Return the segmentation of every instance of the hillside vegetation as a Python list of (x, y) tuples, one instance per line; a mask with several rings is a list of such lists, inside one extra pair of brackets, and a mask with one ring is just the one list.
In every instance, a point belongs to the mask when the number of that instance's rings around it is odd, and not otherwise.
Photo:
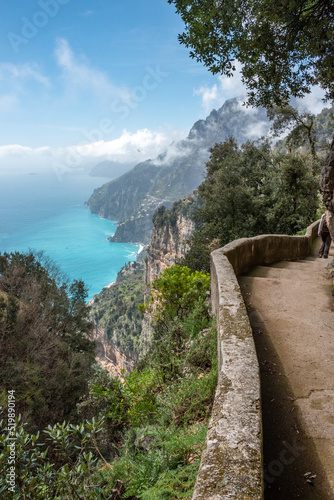
[(14, 468), (17, 479), (13, 495), (8, 489), (6, 474), (11, 451), (7, 443), (6, 420), (1, 420), (0, 455), (0, 490), (2, 499), (16, 499), (20, 498), (45, 500), (82, 498), (86, 500), (131, 498), (140, 499), (190, 498), (195, 482), (217, 381), (216, 334), (210, 317), (208, 300), (209, 276), (198, 272), (192, 273), (188, 268), (175, 266), (166, 270), (152, 286), (152, 296), (141, 308), (151, 312), (154, 333), (151, 348), (136, 370), (121, 382), (99, 369), (91, 380), (89, 394), (76, 406), (83, 423), (56, 423), (37, 433), (28, 433), (18, 418), (15, 440), (16, 459)]
[(63, 419), (74, 421), (77, 415), (76, 406), (81, 397), (88, 394), (88, 380), (92, 372), (95, 351), (94, 344), (88, 339), (92, 329), (85, 302), (87, 294), (83, 283), (79, 281), (68, 283), (62, 279), (56, 267), (42, 255), (13, 253), (0, 255), (0, 338), (1, 342), (0, 359), (0, 406), (7, 408), (7, 391), (14, 390), (15, 394), (17, 415), (21, 414), (29, 429), (36, 430)]
[(294, 234), (306, 227), (316, 218), (319, 205), (319, 177), (321, 160), (307, 151), (297, 151), (289, 153), (280, 153), (272, 149), (267, 141), (249, 142), (239, 147), (231, 137), (223, 143), (217, 144), (211, 150), (211, 157), (206, 166), (207, 171), (205, 181), (199, 186), (198, 191), (202, 204), (194, 215), (197, 226), (191, 240), (191, 248), (182, 262), (194, 270), (209, 271), (209, 256), (211, 251), (239, 238), (271, 233)]
[(144, 302), (144, 293), (145, 289), (144, 280), (144, 265), (136, 262), (127, 264), (118, 275), (116, 281), (111, 287), (103, 289), (98, 295), (96, 295), (90, 309), (92, 318), (97, 325), (103, 329), (109, 339), (112, 339), (122, 352), (128, 353), (137, 360), (139, 352), (140, 337), (142, 326), (142, 317), (137, 304)]

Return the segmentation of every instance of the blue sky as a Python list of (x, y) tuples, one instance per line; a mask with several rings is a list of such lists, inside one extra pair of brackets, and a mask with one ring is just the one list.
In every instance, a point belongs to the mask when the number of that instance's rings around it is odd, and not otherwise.
[(79, 145), (99, 142), (102, 155), (107, 155), (110, 141), (110, 153), (115, 152), (119, 160), (123, 151), (128, 161), (132, 149), (137, 152), (143, 144), (143, 155), (148, 154), (151, 148), (153, 156), (172, 140), (185, 134), (196, 120), (206, 116), (208, 110), (223, 103), (224, 97), (216, 95), (208, 107), (204, 94), (211, 90), (217, 80), (204, 68), (189, 57), (187, 49), (179, 45), (177, 36), (182, 30), (182, 21), (167, 0), (17, 0), (4, 7), (0, 22), (0, 116), (1, 120), (0, 141), (2, 157), (18, 155), (17, 162), (23, 156), (44, 158), (44, 154)]
[(66, 158), (67, 164), (77, 166), (86, 162), (95, 163), (102, 159), (113, 159), (123, 162), (134, 162), (158, 155), (172, 140), (185, 136), (195, 121), (206, 116), (212, 108), (221, 106), (226, 98), (240, 95), (243, 91), (239, 77), (228, 80), (213, 76), (202, 66), (190, 58), (187, 49), (179, 45), (177, 36), (183, 29), (182, 21), (175, 12), (175, 8), (164, 0), (16, 0), (2, 7), (0, 23), (0, 169), (12, 165), (31, 166)]

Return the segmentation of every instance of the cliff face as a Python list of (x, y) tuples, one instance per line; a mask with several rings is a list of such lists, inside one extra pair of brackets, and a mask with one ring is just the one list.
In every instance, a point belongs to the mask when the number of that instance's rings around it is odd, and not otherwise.
[[(188, 240), (190, 239), (195, 228), (195, 224), (192, 218), (193, 214), (201, 203), (196, 193), (194, 193), (188, 197), (174, 203), (168, 211), (163, 205), (156, 211), (153, 217), (153, 227), (151, 243), (146, 249), (147, 255), (145, 262), (144, 280), (147, 287), (153, 280), (157, 279), (164, 269), (173, 265), (186, 254), (189, 249)], [(140, 339), (140, 356), (146, 353), (151, 344), (153, 332), (151, 324), (151, 319), (149, 314), (145, 313), (142, 323), (142, 327)], [(150, 290), (147, 288), (146, 293)]]
[(91, 318), (96, 327), (95, 338), (97, 346), (97, 360), (110, 372), (119, 377), (123, 368), (126, 374), (130, 373), (134, 368), (139, 355), (140, 345), (139, 345), (142, 326), (142, 316), (136, 304), (144, 302), (144, 267), (143, 263), (132, 262), (123, 267), (117, 276), (116, 282), (102, 290), (91, 302)]
[(136, 363), (149, 348), (152, 337), (151, 319), (146, 315), (142, 317), (137, 304), (145, 301), (145, 286), (158, 277), (163, 270), (173, 265), (187, 253), (189, 247), (187, 242), (196, 228), (191, 216), (201, 203), (196, 194), (192, 195), (177, 202), (168, 210), (163, 206), (156, 211), (153, 217), (153, 223), (154, 227), (151, 242), (147, 249), (147, 257), (145, 261), (145, 270), (142, 263), (128, 263), (118, 274), (116, 282), (110, 287), (103, 289), (101, 293), (95, 296), (91, 304), (91, 316), (96, 326), (95, 340), (97, 345), (97, 359), (103, 367), (115, 376), (120, 377), (134, 370)]
[(129, 375), (135, 368), (135, 361), (128, 355), (120, 351), (120, 350), (114, 342), (108, 338), (105, 331), (101, 328), (96, 328), (94, 336), (94, 339), (96, 343), (96, 359), (108, 372), (119, 378), (123, 377), (125, 375)]
[(153, 220), (154, 224), (151, 243), (147, 248), (147, 257), (145, 265), (145, 284), (147, 285), (152, 281), (158, 278), (159, 274), (165, 269), (173, 265), (186, 254), (189, 249), (188, 242), (195, 228), (195, 224), (189, 215), (198, 204), (198, 200), (193, 198), (186, 198), (179, 202), (175, 203), (169, 211), (162, 207), (155, 213)]
[(143, 214), (140, 210), (136, 216), (123, 223), (120, 223), (117, 227), (117, 229), (114, 235), (109, 237), (108, 240), (112, 242), (133, 242), (140, 243), (144, 245), (149, 244), (151, 239), (150, 237), (153, 225), (152, 222), (152, 218), (154, 211), (150, 210), (146, 210)]

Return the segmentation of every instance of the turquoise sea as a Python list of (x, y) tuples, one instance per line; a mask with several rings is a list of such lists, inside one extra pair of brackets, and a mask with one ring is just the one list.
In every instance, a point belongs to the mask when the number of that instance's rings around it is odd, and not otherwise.
[(36, 250), (44, 250), (46, 255), (52, 259), (70, 279), (83, 279), (89, 289), (89, 300), (95, 294), (100, 292), (102, 288), (115, 280), (117, 273), (123, 265), (129, 261), (134, 261), (139, 250), (139, 245), (118, 243), (110, 243), (107, 238), (116, 231), (115, 223), (92, 214), (84, 204), (94, 189), (108, 180), (93, 177), (84, 174), (73, 175), (59, 183), (53, 174), (13, 176), (0, 174), (0, 252)]

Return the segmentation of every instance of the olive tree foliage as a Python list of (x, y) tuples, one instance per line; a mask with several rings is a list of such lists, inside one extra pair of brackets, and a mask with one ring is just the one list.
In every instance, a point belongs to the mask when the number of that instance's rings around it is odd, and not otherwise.
[(280, 106), (274, 106), (268, 109), (268, 117), (273, 121), (271, 129), (274, 136), (278, 136), (288, 129), (289, 132), (286, 138), (290, 153), (292, 148), (300, 146), (308, 143), (311, 153), (315, 159), (316, 155), (317, 157), (316, 148), (315, 115), (307, 112), (301, 113), (291, 105), (288, 104)]
[(97, 434), (101, 432), (103, 421), (92, 420), (76, 425), (64, 422), (49, 426), (41, 432), (34, 434), (28, 433), (20, 415), (15, 420), (15, 437), (10, 436), (14, 432), (7, 428), (6, 418), (0, 418), (0, 495), (2, 500), (59, 500), (63, 499), (74, 500), (105, 500), (106, 498), (101, 487), (95, 483), (93, 474), (98, 470), (99, 464), (97, 459), (99, 452), (96, 441)]
[(256, 2), (249, 0), (167, 0), (174, 5), (185, 23), (185, 31), (179, 37), (180, 42), (191, 50), (190, 55), (207, 66), (212, 73), (232, 76), (236, 69), (236, 60), (241, 63), (242, 80), (248, 91), (248, 102), (252, 105), (261, 105), (266, 107), (288, 101), (291, 96), (301, 97), (310, 91), (312, 85), (318, 84), (325, 90), (327, 99), (334, 100), (334, 67), (333, 63), (334, 47), (332, 42), (334, 35), (334, 3), (329, 0), (261, 0)]

